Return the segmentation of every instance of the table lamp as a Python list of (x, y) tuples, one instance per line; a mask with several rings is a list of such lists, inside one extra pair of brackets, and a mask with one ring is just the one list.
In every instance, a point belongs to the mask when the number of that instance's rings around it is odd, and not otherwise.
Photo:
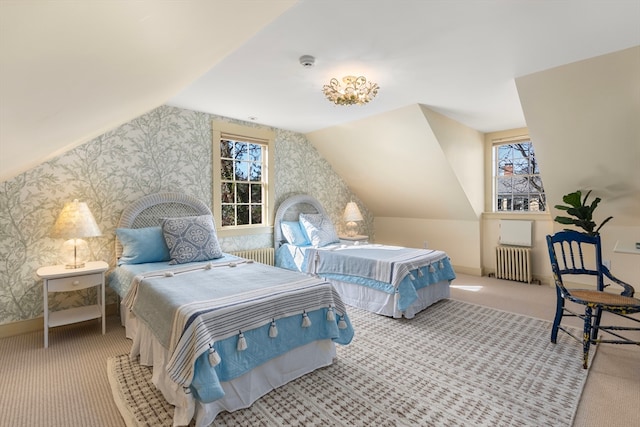
[(347, 230), (347, 236), (352, 237), (356, 235), (358, 221), (363, 221), (363, 217), (356, 203), (354, 202), (349, 202), (346, 206), (343, 217), (346, 222)]
[(61, 238), (68, 239), (63, 246), (61, 255), (66, 268), (72, 269), (84, 267), (85, 263), (89, 255), (89, 249), (86, 241), (82, 240), (83, 238), (100, 236), (101, 232), (91, 212), (86, 203), (76, 200), (66, 203), (59, 215), (54, 225), (51, 236), (55, 238)]

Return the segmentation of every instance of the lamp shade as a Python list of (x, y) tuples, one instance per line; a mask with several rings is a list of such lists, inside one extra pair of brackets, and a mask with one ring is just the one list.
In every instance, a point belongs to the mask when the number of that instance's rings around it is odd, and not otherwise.
[(71, 239), (100, 236), (102, 234), (87, 204), (76, 199), (72, 202), (67, 202), (59, 215), (52, 230), (51, 237), (58, 238)]
[(363, 217), (356, 203), (354, 202), (349, 202), (346, 206), (343, 217), (346, 222), (350, 222), (363, 221)]

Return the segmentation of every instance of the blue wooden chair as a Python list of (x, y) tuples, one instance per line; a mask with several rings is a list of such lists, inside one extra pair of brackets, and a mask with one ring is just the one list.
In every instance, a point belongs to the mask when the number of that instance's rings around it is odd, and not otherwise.
[[(601, 244), (600, 235), (591, 236), (575, 231), (563, 231), (546, 237), (549, 254), (556, 288), (557, 298), (556, 312), (551, 333), (551, 342), (556, 344), (558, 330), (562, 330), (583, 344), (583, 368), (588, 368), (588, 355), (591, 344), (607, 343), (640, 345), (640, 319), (629, 315), (640, 312), (640, 299), (634, 298), (634, 287), (616, 278), (602, 262)], [(581, 318), (584, 324), (583, 337), (577, 337), (570, 329), (562, 327), (561, 322), (564, 316)], [(591, 289), (575, 289), (564, 286), (577, 276), (592, 276), (591, 281), (595, 280), (595, 287)], [(623, 325), (600, 325), (603, 311), (627, 319)], [(573, 306), (567, 307), (566, 300), (584, 306), (584, 314), (572, 311)], [(621, 292), (615, 294), (614, 287), (622, 288)], [(605, 332), (607, 339), (598, 338)], [(584, 279), (578, 279), (577, 283), (585, 283)], [(631, 339), (632, 334), (638, 334), (637, 338)]]

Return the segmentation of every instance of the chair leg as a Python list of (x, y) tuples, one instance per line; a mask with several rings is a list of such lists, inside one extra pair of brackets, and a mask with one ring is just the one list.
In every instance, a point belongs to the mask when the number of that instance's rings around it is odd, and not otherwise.
[(583, 337), (583, 368), (587, 370), (588, 364), (588, 359), (590, 346), (591, 342), (592, 316), (592, 308), (586, 305), (585, 310), (584, 326)]
[(602, 308), (598, 306), (598, 307), (595, 308), (595, 315), (593, 316), (593, 320), (591, 334), (591, 340), (595, 342), (597, 340), (599, 331), (599, 325), (601, 320), (602, 312)]
[(560, 294), (559, 290), (556, 287), (557, 293), (557, 299), (556, 312), (552, 328), (551, 338), (551, 342), (555, 344), (557, 340), (558, 331), (564, 311), (564, 299)]

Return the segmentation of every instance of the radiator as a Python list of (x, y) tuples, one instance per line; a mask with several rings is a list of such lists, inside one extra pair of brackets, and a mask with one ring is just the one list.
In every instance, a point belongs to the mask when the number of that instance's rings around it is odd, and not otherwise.
[(253, 260), (257, 262), (273, 266), (274, 264), (274, 247), (268, 247), (266, 248), (262, 248), (246, 250), (236, 251), (230, 252), (230, 254), (240, 257)]
[(523, 247), (497, 246), (496, 251), (496, 278), (505, 279), (529, 283), (532, 283), (531, 260), (531, 249)]

